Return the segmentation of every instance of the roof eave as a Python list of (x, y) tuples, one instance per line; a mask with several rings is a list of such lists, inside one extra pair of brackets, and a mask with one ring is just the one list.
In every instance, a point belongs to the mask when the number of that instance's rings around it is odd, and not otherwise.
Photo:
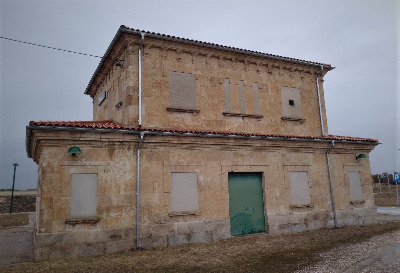
[(88, 84), (85, 90), (84, 94), (89, 95), (93, 98), (94, 97), (90, 94), (89, 93), (90, 88), (94, 81), (96, 77), (112, 49), (123, 31), (122, 25), (118, 30), (103, 56), (97, 67)]
[[(113, 129), (107, 128), (70, 127), (56, 126), (31, 125), (26, 127), (27, 129), (27, 149), (28, 157), (32, 158), (31, 157), (30, 145), (31, 139), (30, 139), (32, 130), (62, 131), (77, 131), (98, 132), (113, 133), (120, 132), (118, 133), (139, 134), (144, 131), (148, 135), (157, 135), (180, 136), (197, 136), (201, 137), (230, 138), (255, 139), (259, 139), (277, 141), (288, 141), (311, 142), (324, 142), (329, 143), (333, 140), (338, 143), (358, 144), (371, 145), (376, 145), (382, 144), (377, 141), (353, 140), (341, 140), (329, 138), (306, 138), (298, 137), (268, 136), (246, 135), (242, 135), (217, 133), (193, 132), (189, 132), (179, 131), (175, 132), (142, 128), (143, 129), (137, 128), (124, 129), (114, 128)], [(28, 129), (29, 131), (29, 139), (28, 136)]]

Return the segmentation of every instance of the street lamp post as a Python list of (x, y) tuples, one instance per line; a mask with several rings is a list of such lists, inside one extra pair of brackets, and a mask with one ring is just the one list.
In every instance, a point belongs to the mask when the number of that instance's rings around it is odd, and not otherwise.
[(10, 204), (10, 215), (12, 212), (13, 196), (14, 190), (15, 181), (16, 167), (19, 166), (18, 163), (15, 163), (11, 166), (14, 166), (13, 182), (12, 186), (12, 190)]

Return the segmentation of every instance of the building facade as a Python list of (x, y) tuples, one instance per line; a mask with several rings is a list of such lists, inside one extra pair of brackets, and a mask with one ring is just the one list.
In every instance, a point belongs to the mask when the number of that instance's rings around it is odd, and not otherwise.
[(40, 260), (112, 253), (134, 248), (153, 248), (220, 240), (243, 234), (263, 232), (271, 234), (291, 233), (319, 228), (376, 223), (369, 163), (369, 154), (379, 142), (375, 139), (330, 135), (328, 131), (323, 88), (323, 76), (334, 67), (329, 65), (234, 48), (132, 29), (121, 25), (85, 91), (93, 100), (93, 121), (32, 121), (27, 128), (27, 153), (38, 165), (37, 225), (35, 239), (35, 259)]

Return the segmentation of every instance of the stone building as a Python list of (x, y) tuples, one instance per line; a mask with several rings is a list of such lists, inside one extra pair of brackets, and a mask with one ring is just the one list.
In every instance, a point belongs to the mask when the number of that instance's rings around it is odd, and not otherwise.
[(379, 142), (375, 139), (329, 135), (324, 99), (323, 76), (334, 67), (330, 65), (301, 60), (137, 30), (121, 25), (89, 83), (85, 93), (93, 99), (93, 121), (31, 121), (27, 129), (27, 153), (38, 165), (37, 225), (35, 235), (35, 259), (40, 260), (112, 253), (134, 248), (153, 248), (220, 240), (243, 234), (262, 232), (273, 234), (291, 233), (327, 227), (370, 224), (376, 222), (369, 162), (369, 153)]

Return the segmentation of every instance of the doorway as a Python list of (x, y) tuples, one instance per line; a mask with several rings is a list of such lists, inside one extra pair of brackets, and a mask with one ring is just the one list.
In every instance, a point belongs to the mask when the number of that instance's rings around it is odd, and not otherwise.
[(231, 228), (231, 235), (234, 236), (246, 234), (266, 232), (265, 223), (262, 178), (262, 173), (232, 173), (228, 173), (229, 199), (229, 209)]

